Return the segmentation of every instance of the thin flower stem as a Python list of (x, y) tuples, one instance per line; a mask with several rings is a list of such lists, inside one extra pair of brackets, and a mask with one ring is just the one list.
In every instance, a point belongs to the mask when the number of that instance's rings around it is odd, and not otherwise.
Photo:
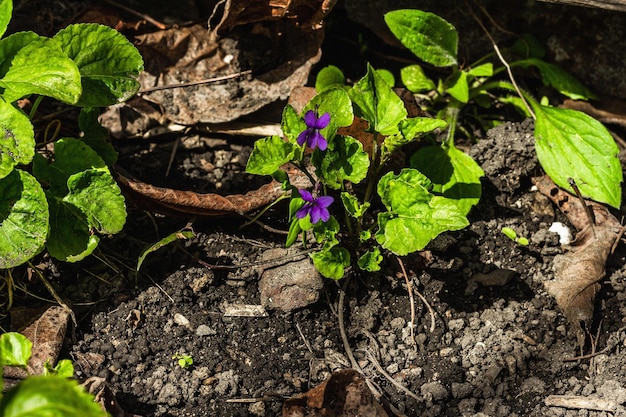
[(512, 72), (511, 66), (509, 64), (503, 56), (498, 46), (493, 38), (480, 19), (473, 13), (471, 14), (489, 39), (499, 59), (506, 68), (509, 78), (516, 91), (521, 99), (532, 118), (536, 121), (536, 116), (530, 105), (523, 94), (521, 90), (517, 84)]

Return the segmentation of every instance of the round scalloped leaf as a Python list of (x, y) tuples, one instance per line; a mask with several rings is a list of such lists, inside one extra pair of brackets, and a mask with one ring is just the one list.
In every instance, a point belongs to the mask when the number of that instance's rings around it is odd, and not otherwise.
[(0, 101), (0, 179), (5, 177), (13, 171), (14, 167), (18, 164), (26, 164), (30, 163), (33, 157), (35, 144), (33, 127), (26, 115), (11, 105), (1, 100)]
[(71, 176), (68, 180), (69, 193), (63, 200), (75, 206), (85, 214), (90, 229), (95, 229), (98, 233), (111, 234), (118, 233), (123, 228), (126, 218), (126, 210), (124, 198), (119, 187), (108, 170), (91, 169)]
[(106, 417), (107, 413), (101, 409), (99, 404), (95, 402), (92, 395), (87, 393), (76, 381), (59, 376), (47, 376), (39, 375), (29, 377), (17, 384), (4, 395), (0, 402), (0, 407), (3, 411), (3, 417), (44, 416), (85, 417)]
[(46, 247), (50, 255), (57, 259), (68, 262), (76, 262), (82, 260), (93, 252), (99, 243), (99, 237), (90, 231), (86, 216), (72, 204), (63, 201), (53, 195), (50, 199), (50, 210), (51, 214), (50, 223), (50, 232)]
[(15, 170), (8, 176), (0, 180), (0, 269), (11, 268), (22, 264), (30, 259), (43, 248), (48, 232), (49, 211), (45, 193), (36, 179), (26, 172), (19, 170)]
[(141, 86), (135, 78), (143, 68), (143, 60), (137, 49), (120, 33), (109, 27), (96, 24), (72, 24), (60, 31), (52, 38), (59, 42), (64, 52), (75, 62), (80, 72), (83, 90), (81, 97), (76, 105), (84, 107), (102, 107), (125, 101), (134, 95)]
[(0, 72), (2, 76), (0, 84), (4, 89), (2, 95), (6, 102), (12, 102), (31, 94), (36, 94), (48, 96), (70, 104), (75, 104), (81, 94), (80, 74), (76, 65), (62, 50), (58, 43), (48, 38), (42, 37), (32, 32), (18, 32), (0, 41)]

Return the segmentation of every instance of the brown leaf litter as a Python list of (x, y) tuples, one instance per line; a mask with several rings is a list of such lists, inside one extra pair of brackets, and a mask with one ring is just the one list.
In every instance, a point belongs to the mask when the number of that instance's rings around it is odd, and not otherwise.
[(571, 224), (579, 230), (569, 252), (555, 257), (554, 262), (555, 279), (545, 284), (547, 290), (554, 297), (568, 319), (576, 334), (579, 346), (583, 346), (586, 338), (585, 330), (590, 329), (594, 308), (595, 297), (600, 288), (600, 281), (605, 277), (605, 264), (620, 234), (622, 227), (618, 219), (613, 216), (605, 206), (594, 202), (586, 202), (587, 206), (591, 209), (595, 217), (595, 225), (590, 222), (583, 204), (577, 197), (557, 187), (548, 176), (532, 179), (539, 191), (550, 198), (568, 218)]

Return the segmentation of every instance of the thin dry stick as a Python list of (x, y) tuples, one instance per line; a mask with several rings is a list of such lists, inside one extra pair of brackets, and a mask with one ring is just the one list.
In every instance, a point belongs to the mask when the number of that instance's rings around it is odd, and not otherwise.
[(35, 273), (42, 283), (53, 297), (60, 306), (67, 311), (71, 318), (74, 325), (74, 327), (78, 327), (76, 317), (73, 311), (61, 298), (56, 291), (48, 281), (43, 275), (43, 273), (30, 262), (28, 262), (29, 266)]
[(536, 116), (531, 107), (526, 100), (522, 94), (520, 89), (516, 82), (514, 77), (510, 66), (501, 53), (495, 41), (491, 35), (481, 21), (472, 11), (472, 15), (484, 32), (489, 39), (499, 59), (505, 67), (507, 71), (509, 78), (515, 89), (518, 95), (524, 104), (526, 108), (531, 115), (534, 120), (536, 120)]
[(349, 275), (345, 280), (344, 284), (342, 288), (340, 288), (340, 292), (338, 304), (338, 317), (340, 334), (344, 345), (344, 348), (348, 357), (353, 368), (357, 370), (363, 374), (363, 370), (358, 363), (355, 358), (347, 337), (347, 334), (345, 330), (344, 317), (344, 306), (346, 289), (349, 282)]
[(415, 318), (415, 304), (413, 294), (412, 286), (407, 273), (404, 265), (400, 257), (396, 257), (398, 261), (406, 281), (408, 294), (409, 295), (410, 305), (411, 320), (410, 325), (410, 330), (411, 344), (415, 344), (414, 334)]
[(420, 402), (424, 399), (420, 397), (414, 393), (402, 384), (397, 381), (388, 373), (384, 370), (378, 361), (369, 350), (363, 352), (365, 352), (371, 362), (377, 370), (380, 373), (391, 383), (400, 390), (404, 392), (409, 396), (415, 399)]
[(158, 28), (162, 30), (167, 29), (166, 25), (147, 15), (139, 12), (126, 6), (111, 0), (105, 0), (105, 2), (110, 4), (127, 12), (137, 16), (143, 19), (152, 24)]
[(162, 86), (153, 87), (140, 90), (137, 94), (147, 93), (157, 91), (194, 86), (212, 83), (240, 77), (251, 73), (251, 70), (244, 71), (228, 75), (212, 78), (189, 82), (185, 82), (177, 84)]

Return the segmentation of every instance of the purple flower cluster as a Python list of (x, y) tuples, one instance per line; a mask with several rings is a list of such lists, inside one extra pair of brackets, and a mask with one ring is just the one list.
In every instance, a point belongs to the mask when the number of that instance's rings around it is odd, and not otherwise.
[(305, 218), (308, 214), (312, 224), (316, 224), (319, 220), (326, 222), (330, 218), (330, 214), (328, 208), (334, 201), (333, 197), (329, 196), (324, 196), (314, 197), (310, 191), (300, 189), (299, 192), (305, 203), (296, 213), (296, 217), (299, 219)]
[(300, 133), (297, 139), (297, 142), (300, 146), (306, 143), (309, 148), (313, 149), (318, 148), (323, 151), (327, 149), (328, 142), (320, 132), (320, 130), (328, 126), (330, 122), (330, 114), (326, 112), (322, 115), (318, 117), (317, 110), (308, 110), (304, 117), (304, 120), (307, 127), (304, 131)]

